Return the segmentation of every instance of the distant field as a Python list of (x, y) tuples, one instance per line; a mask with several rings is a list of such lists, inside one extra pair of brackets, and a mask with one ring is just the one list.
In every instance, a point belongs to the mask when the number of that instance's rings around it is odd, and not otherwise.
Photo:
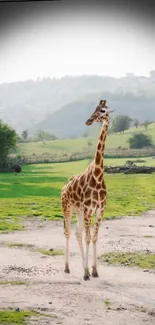
[[(88, 165), (88, 161), (86, 160), (67, 163), (32, 165), (23, 167), (24, 172), (24, 176), (20, 175), (16, 176), (12, 173), (0, 173), (0, 231), (2, 232), (23, 229), (22, 220), (26, 218), (40, 218), (54, 220), (63, 218), (61, 208), (60, 195), (63, 185), (70, 176), (82, 172)], [(105, 178), (108, 191), (108, 201), (105, 213), (104, 218), (113, 218), (118, 216), (131, 215), (137, 215), (142, 213), (143, 211), (155, 208), (155, 193), (154, 189), (155, 179), (155, 174), (151, 175), (129, 175), (117, 174), (111, 175), (105, 174)], [(123, 164), (127, 159), (105, 159), (105, 165), (118, 165)], [(147, 165), (155, 165), (155, 160), (147, 157)]]
[[(34, 154), (38, 155), (45, 154), (56, 154), (60, 155), (66, 153), (71, 153), (80, 152), (88, 150), (88, 142), (89, 142), (93, 143), (92, 144), (93, 151), (96, 145), (98, 137), (100, 130), (97, 135), (96, 137), (90, 138), (65, 139), (60, 139), (52, 141), (47, 141), (45, 145), (41, 142), (26, 143), (22, 143), (18, 144), (17, 149), (17, 153), (20, 154), (32, 156), (30, 155)], [(107, 137), (106, 146), (107, 149), (115, 149), (119, 147), (120, 146), (123, 148), (128, 148), (128, 139), (136, 132), (142, 132), (152, 137), (152, 139), (155, 145), (155, 123), (154, 123), (150, 125), (149, 124), (147, 132), (144, 129), (144, 127), (141, 127), (136, 130), (137, 129), (131, 129), (121, 134), (114, 134), (110, 135)]]

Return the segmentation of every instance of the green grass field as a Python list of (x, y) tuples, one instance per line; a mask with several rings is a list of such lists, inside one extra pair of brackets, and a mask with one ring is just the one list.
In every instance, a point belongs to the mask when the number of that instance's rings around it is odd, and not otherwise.
[[(23, 229), (22, 222), (23, 218), (38, 218), (50, 220), (63, 219), (61, 208), (60, 194), (63, 186), (67, 179), (72, 175), (82, 172), (88, 165), (88, 160), (84, 160), (80, 161), (66, 163), (31, 165), (23, 166), (24, 176), (20, 175), (16, 176), (12, 173), (0, 173), (0, 231), (4, 232)], [(155, 174), (149, 175), (144, 175), (104, 174), (108, 192), (108, 200), (104, 218), (113, 218), (118, 216), (131, 215), (138, 215), (147, 210), (155, 208)], [(105, 159), (105, 165), (111, 165), (123, 164), (127, 159)], [(155, 160), (147, 157), (147, 165), (155, 165)]]
[[(98, 130), (97, 134), (95, 137), (87, 138), (65, 139), (60, 139), (52, 141), (47, 141), (45, 145), (43, 142), (21, 143), (17, 145), (17, 149), (16, 153), (18, 154), (31, 156), (33, 154), (39, 155), (44, 154), (54, 154), (60, 155), (66, 153), (85, 152), (87, 147), (88, 150), (88, 141), (92, 143), (92, 148), (95, 148), (97, 141), (98, 136), (100, 131)], [(140, 127), (137, 129), (132, 129), (128, 130), (123, 134), (117, 133), (119, 134), (112, 134), (107, 137), (106, 146), (107, 149), (114, 149), (119, 147), (120, 146), (123, 148), (127, 148), (129, 147), (128, 142), (129, 138), (136, 132), (142, 132), (146, 134), (147, 135), (151, 136), (152, 140), (155, 145), (155, 123), (154, 123), (150, 125), (149, 124), (147, 132), (144, 128), (145, 127)]]

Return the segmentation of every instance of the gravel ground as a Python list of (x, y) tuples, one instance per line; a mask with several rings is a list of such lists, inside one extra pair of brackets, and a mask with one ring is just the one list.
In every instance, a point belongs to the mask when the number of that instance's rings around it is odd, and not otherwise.
[[(155, 275), (154, 270), (150, 271), (117, 266), (110, 266), (98, 264), (99, 278), (96, 279), (92, 278), (88, 281), (83, 281), (83, 273), (79, 251), (75, 235), (75, 225), (72, 226), (72, 233), (70, 243), (70, 249), (71, 253), (70, 264), (71, 273), (68, 275), (63, 273), (64, 265), (64, 256), (46, 256), (33, 250), (45, 249), (49, 250), (51, 248), (59, 250), (64, 250), (65, 240), (63, 234), (63, 222), (59, 223), (35, 221), (30, 220), (24, 224), (27, 226), (25, 231), (6, 234), (1, 234), (0, 241), (0, 281), (24, 281), (25, 285), (0, 285), (0, 309), (10, 308), (31, 309), (36, 310), (45, 315), (39, 318), (33, 317), (29, 320), (28, 324), (39, 324), (44, 325), (48, 324), (89, 325), (98, 325), (106, 323), (106, 325), (139, 325), (145, 324), (150, 325), (155, 324)], [(150, 211), (140, 217), (126, 217), (116, 220), (104, 221), (100, 228), (98, 244), (98, 256), (109, 251), (137, 251), (142, 252), (146, 251), (155, 252), (155, 211)], [(8, 243), (21, 243), (34, 245), (34, 248), (26, 246), (20, 247), (7, 247)], [(90, 266), (91, 268), (92, 251), (91, 246), (90, 251)], [(145, 236), (151, 236), (149, 239)]]

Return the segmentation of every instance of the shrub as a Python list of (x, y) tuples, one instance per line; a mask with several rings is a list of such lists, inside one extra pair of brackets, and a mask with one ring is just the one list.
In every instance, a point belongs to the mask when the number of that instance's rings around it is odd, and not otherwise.
[(149, 147), (153, 146), (152, 139), (148, 136), (142, 133), (138, 133), (134, 134), (130, 139), (129, 137), (129, 145), (131, 149), (141, 148), (145, 147)]

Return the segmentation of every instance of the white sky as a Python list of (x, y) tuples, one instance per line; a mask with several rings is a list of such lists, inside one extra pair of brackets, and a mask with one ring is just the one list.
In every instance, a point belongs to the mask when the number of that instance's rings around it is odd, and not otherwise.
[(72, 13), (67, 12), (50, 16), (47, 12), (41, 18), (35, 19), (31, 17), (9, 29), (6, 33), (1, 44), (0, 59), (0, 82), (6, 82), (29, 79), (35, 79), (39, 77), (61, 77), (65, 75), (90, 75), (94, 74), (118, 77), (124, 76), (127, 72), (133, 72), (137, 75), (149, 76), (149, 71), (155, 69), (155, 45), (154, 30), (142, 22), (137, 22), (133, 18), (113, 13), (109, 15), (105, 12), (101, 14), (100, 12), (88, 12), (86, 16), (80, 11), (75, 11)]

